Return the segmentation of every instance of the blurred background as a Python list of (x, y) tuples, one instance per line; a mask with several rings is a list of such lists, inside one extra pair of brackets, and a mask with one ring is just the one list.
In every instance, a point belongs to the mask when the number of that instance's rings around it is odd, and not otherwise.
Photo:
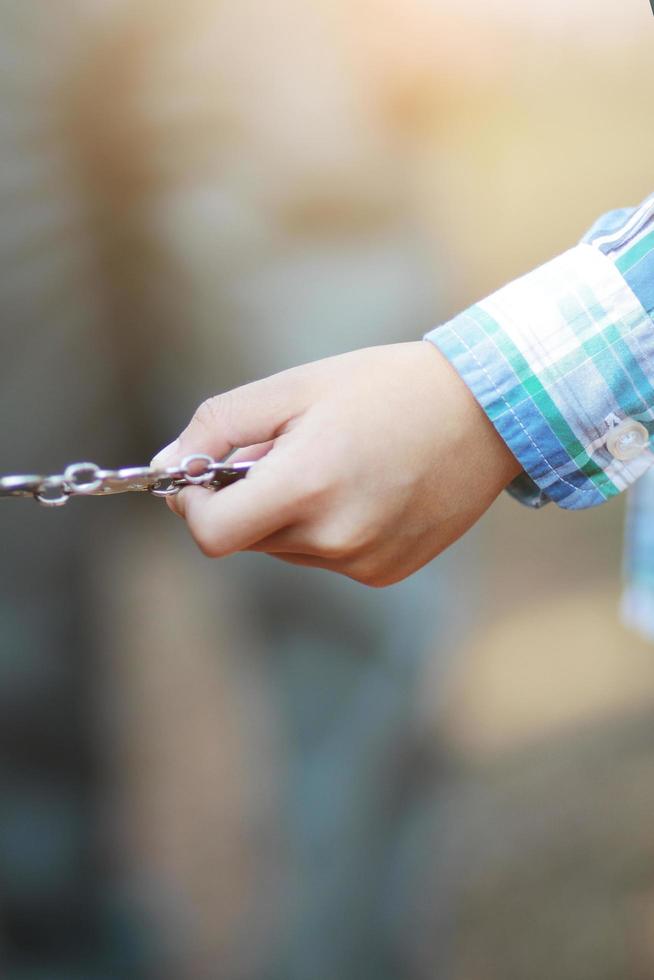
[[(201, 555), (161, 501), (134, 494), (76, 501), (56, 512), (16, 499), (0, 505), (0, 977), (18, 980), (644, 980), (654, 974), (654, 648), (619, 626), (622, 498), (591, 512), (529, 511), (503, 498), (464, 540), (410, 580), (383, 591), (251, 554), (213, 563)], [(650, 127), (654, 20), (647, 0), (600, 4), (593, 0), (201, 0), (0, 0), (0, 472), (53, 472), (84, 458), (109, 466), (144, 464), (180, 430), (206, 396), (297, 363), (360, 346), (415, 339), (476, 299), (576, 242), (602, 211), (637, 203), (653, 189), (654, 130)]]

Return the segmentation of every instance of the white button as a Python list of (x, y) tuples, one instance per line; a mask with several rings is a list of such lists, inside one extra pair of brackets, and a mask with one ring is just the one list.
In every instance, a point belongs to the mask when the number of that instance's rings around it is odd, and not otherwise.
[(629, 461), (639, 456), (649, 445), (649, 434), (644, 425), (634, 419), (626, 419), (610, 430), (607, 440), (607, 448), (613, 457), (621, 461)]

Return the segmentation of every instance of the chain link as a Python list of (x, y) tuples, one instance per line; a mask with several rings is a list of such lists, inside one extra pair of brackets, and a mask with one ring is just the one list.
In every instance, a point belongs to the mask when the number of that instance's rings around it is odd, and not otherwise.
[(81, 462), (69, 465), (62, 474), (44, 476), (31, 474), (0, 477), (0, 497), (32, 497), (44, 507), (59, 507), (65, 505), (72, 496), (97, 496), (129, 492), (147, 492), (154, 496), (164, 497), (176, 494), (185, 487), (193, 485), (219, 490), (244, 477), (253, 463), (248, 462), (230, 463), (217, 461), (207, 454), (193, 454), (184, 458), (178, 466), (165, 468), (139, 467), (128, 467), (115, 470), (106, 470), (93, 463)]

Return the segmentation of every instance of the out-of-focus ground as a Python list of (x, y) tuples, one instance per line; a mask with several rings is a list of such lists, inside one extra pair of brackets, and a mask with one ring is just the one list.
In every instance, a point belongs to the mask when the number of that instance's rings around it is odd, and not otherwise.
[[(19, 500), (0, 506), (0, 965), (9, 980), (152, 977), (163, 980), (424, 980), (645, 980), (654, 974), (654, 648), (620, 626), (618, 614), (623, 499), (592, 512), (528, 511), (502, 498), (469, 536), (413, 579), (382, 593), (250, 555), (211, 564), (199, 554), (162, 504), (134, 496), (74, 502), (63, 512), (44, 513)], [(298, 362), (358, 346), (413, 339), (482, 295), (574, 243), (601, 211), (637, 202), (653, 189), (654, 137), (650, 122), (654, 20), (646, 0), (617, 3), (417, 0), (220, 0), (77, 0), (66, 5), (0, 0), (0, 388), (2, 472), (53, 469), (85, 456), (107, 465), (144, 462), (175, 434), (206, 395)]]

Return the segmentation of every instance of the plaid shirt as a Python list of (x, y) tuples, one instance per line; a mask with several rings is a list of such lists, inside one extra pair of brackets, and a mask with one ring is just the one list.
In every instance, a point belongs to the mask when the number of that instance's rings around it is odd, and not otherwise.
[(630, 511), (626, 565), (628, 582), (623, 608), (629, 622), (654, 637), (654, 548), (654, 478), (654, 472), (640, 480), (654, 464), (654, 455), (650, 442), (654, 429), (654, 194), (637, 208), (611, 212), (598, 220), (577, 246), (483, 300), (424, 337), (440, 349), (461, 375), (523, 468), (523, 473), (508, 490), (528, 506), (538, 507), (552, 500), (568, 510), (599, 505), (639, 480)]

